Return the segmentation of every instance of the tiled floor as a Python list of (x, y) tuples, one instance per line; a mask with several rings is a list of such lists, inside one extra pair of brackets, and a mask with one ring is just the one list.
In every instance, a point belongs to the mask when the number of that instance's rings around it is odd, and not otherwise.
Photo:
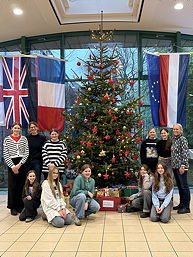
[[(192, 210), (191, 214), (178, 215), (173, 210), (171, 222), (167, 224), (157, 223), (153, 223), (147, 219), (140, 219), (138, 213), (125, 213), (121, 214), (116, 212), (100, 212), (91, 216), (83, 222), (83, 226), (79, 227), (72, 225), (62, 228), (54, 228), (45, 221), (42, 221), (40, 217), (31, 223), (27, 223), (18, 221), (18, 217), (11, 216), (6, 206), (6, 195), (0, 195), (0, 256), (5, 257), (59, 257), (151, 257), (172, 257), (176, 256), (183, 257), (193, 257), (193, 200), (191, 204)], [(177, 204), (177, 195), (175, 195), (174, 200)]]

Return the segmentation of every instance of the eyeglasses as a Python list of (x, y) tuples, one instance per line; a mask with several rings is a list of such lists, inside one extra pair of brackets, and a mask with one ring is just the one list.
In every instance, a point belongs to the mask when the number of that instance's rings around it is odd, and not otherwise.
[(53, 171), (53, 175), (58, 175), (60, 173), (54, 172)]

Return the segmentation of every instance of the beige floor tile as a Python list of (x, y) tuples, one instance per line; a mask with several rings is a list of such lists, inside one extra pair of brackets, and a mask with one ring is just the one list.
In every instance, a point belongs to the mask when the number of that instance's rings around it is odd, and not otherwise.
[(15, 241), (22, 235), (20, 234), (2, 234), (0, 237), (0, 242), (7, 241)]
[(24, 233), (27, 229), (28, 228), (18, 228), (12, 227), (8, 229), (8, 231), (7, 229), (5, 233), (8, 234), (6, 233), (20, 234)]
[(5, 252), (4, 254), (0, 255), (0, 256), (5, 257), (25, 257), (27, 254), (27, 252)]
[(183, 232), (182, 228), (180, 226), (176, 225), (171, 225), (173, 226), (163, 226), (162, 228), (165, 233), (170, 232)]
[(119, 251), (117, 252), (125, 251), (125, 249), (124, 242), (103, 242), (102, 246), (102, 250), (103, 252), (106, 251)]
[(145, 235), (147, 239), (147, 241), (154, 242), (167, 242), (168, 240), (164, 233), (159, 233), (145, 232)]
[[(98, 241), (102, 241), (103, 235), (102, 233), (92, 234), (90, 234), (86, 233), (88, 234), (83, 234), (82, 239), (81, 237), (81, 241), (86, 241), (88, 242), (95, 241), (93, 242)], [(73, 236), (74, 238), (74, 235)]]
[(125, 241), (133, 241), (135, 242), (146, 241), (146, 239), (144, 233), (127, 233), (127, 231), (124, 235), (125, 239)]
[(47, 251), (53, 251), (57, 243), (58, 242), (49, 242), (51, 241), (47, 242), (38, 242), (40, 241), (36, 242), (36, 243), (31, 250), (32, 251), (38, 252), (41, 251), (39, 252), (44, 251), (42, 252)]
[(7, 251), (15, 252), (16, 251), (22, 251), (20, 252), (25, 251), (23, 252), (27, 251), (31, 251), (30, 250), (33, 246), (35, 242), (15, 242)]
[(141, 225), (141, 224), (140, 220), (128, 220), (124, 219), (123, 222), (124, 227), (125, 226), (132, 225)]
[(140, 252), (127, 252), (127, 257), (151, 257), (151, 256), (150, 252), (142, 252), (144, 253)]
[(94, 226), (90, 228), (85, 228), (84, 233), (102, 233), (104, 229), (105, 228), (99, 228), (99, 229), (94, 227)]
[(83, 232), (85, 228), (81, 226), (70, 225), (72, 226), (68, 226), (64, 232), (65, 233), (70, 233), (70, 234), (74, 233), (78, 233), (79, 234)]
[(120, 233), (104, 233), (103, 237), (103, 241), (123, 241), (124, 239), (123, 233), (122, 232)]
[(41, 233), (44, 233), (46, 229), (46, 227), (39, 227), (41, 228), (35, 227), (31, 227), (29, 228), (24, 232), (27, 234), (32, 234), (39, 233), (37, 234)]
[(77, 251), (79, 244), (79, 242), (68, 242), (60, 241), (57, 245), (54, 251)]
[(193, 233), (190, 232), (190, 234), (188, 231), (187, 235), (190, 239), (191, 240), (193, 241)]
[(166, 233), (167, 238), (168, 236), (169, 241), (175, 241), (173, 242), (177, 241), (175, 242), (180, 241), (190, 241), (189, 237), (184, 233), (179, 233), (181, 232), (177, 233), (173, 232), (172, 234), (172, 232), (168, 233), (170, 232)]
[(124, 252), (102, 252), (102, 253), (101, 257), (126, 257), (126, 253)]
[(53, 252), (41, 252), (35, 251), (37, 252), (29, 252), (26, 257), (50, 257), (52, 253)]
[(181, 228), (184, 232), (193, 232), (193, 226), (186, 225), (182, 225)]
[(129, 226), (124, 226), (124, 233), (133, 232), (134, 233), (143, 232), (142, 227), (143, 226), (138, 225), (134, 226), (133, 225)]
[(53, 233), (55, 234), (51, 233), (50, 234), (48, 233), (44, 233), (39, 239), (39, 241), (46, 241), (44, 242), (53, 241), (51, 242), (55, 241), (53, 242), (57, 241), (56, 242), (61, 238), (61, 234), (59, 234)]
[(82, 233), (78, 234), (79, 233), (73, 234), (73, 237), (71, 233), (67, 234), (69, 233), (66, 233), (62, 234), (62, 235), (60, 239), (60, 241), (80, 241), (81, 237), (82, 237)]
[(111, 225), (116, 226), (122, 226), (122, 220), (105, 220), (105, 225), (107, 226)]
[(50, 256), (53, 257), (75, 257), (76, 256), (76, 252), (67, 252), (61, 251), (63, 252), (55, 252)]
[(193, 257), (193, 252), (176, 252), (177, 256), (180, 257)]
[(149, 248), (148, 247), (147, 242), (125, 242), (126, 247), (126, 251), (129, 252), (137, 252), (141, 251), (142, 252), (149, 252)]
[(123, 221), (124, 219), (129, 220), (127, 219), (132, 220), (139, 220), (139, 216), (138, 213), (122, 213), (122, 217)]
[(101, 246), (102, 242), (88, 242), (90, 243), (86, 242), (80, 242), (80, 244), (78, 250), (79, 251), (86, 251), (84, 252), (89, 251), (89, 252), (92, 251), (101, 251)]
[(98, 252), (78, 252), (76, 256), (77, 257), (100, 257), (100, 254), (102, 253)]
[(152, 257), (177, 257), (176, 253), (174, 252), (152, 252), (151, 255), (152, 253)]
[(154, 224), (149, 223), (151, 224), (145, 225), (147, 224), (143, 225), (142, 225), (144, 232), (150, 232), (154, 233), (163, 232), (161, 227), (158, 222), (158, 224), (156, 224), (152, 223)]
[(182, 251), (183, 252), (188, 251), (192, 252), (191, 251), (193, 252), (193, 243), (191, 242), (171, 242), (172, 245), (175, 251), (177, 252), (180, 251), (178, 252)]
[(41, 234), (36, 233), (38, 234), (24, 234), (20, 236), (17, 240), (19, 243), (19, 241), (32, 242), (36, 241), (40, 238)]
[(170, 252), (168, 251), (173, 251), (171, 244), (168, 242), (148, 242), (150, 250), (151, 251), (166, 251)]
[[(114, 226), (112, 223), (112, 225), (108, 225), (108, 226), (105, 225), (104, 229), (104, 233), (110, 233), (108, 232), (116, 233), (117, 232), (118, 233), (123, 231), (123, 229), (122, 225), (118, 226)], [(102, 230), (103, 232), (103, 229)]]
[[(45, 234), (49, 233), (47, 234), (62, 234), (66, 229), (66, 227), (60, 228), (58, 228), (51, 226), (47, 228), (46, 229), (44, 232)], [(41, 228), (44, 229), (46, 228)]]

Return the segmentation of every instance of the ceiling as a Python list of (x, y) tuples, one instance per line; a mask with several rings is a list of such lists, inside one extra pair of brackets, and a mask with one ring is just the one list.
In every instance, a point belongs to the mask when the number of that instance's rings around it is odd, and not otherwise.
[[(179, 1), (175, 0), (88, 0), (54, 0), (55, 4), (52, 0), (0, 0), (0, 42), (16, 39), (25, 36), (27, 37), (41, 35), (64, 32), (93, 30), (98, 28), (100, 20), (100, 12), (104, 10), (104, 30), (114, 29), (119, 30), (139, 30), (154, 31), (175, 32), (179, 31), (184, 34), (189, 34), (193, 35), (193, 0), (178, 0), (184, 4), (184, 8), (178, 11), (174, 9), (174, 4)], [(19, 16), (13, 15), (13, 8), (17, 7), (23, 9), (23, 14)], [(54, 11), (54, 3), (59, 11), (62, 18), (60, 21), (57, 11)]]

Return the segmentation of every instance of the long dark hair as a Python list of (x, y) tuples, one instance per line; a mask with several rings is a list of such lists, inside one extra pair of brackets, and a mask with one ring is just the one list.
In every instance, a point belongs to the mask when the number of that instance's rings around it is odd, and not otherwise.
[(154, 189), (157, 193), (159, 191), (160, 187), (160, 180), (161, 176), (160, 175), (157, 171), (158, 167), (158, 165), (162, 165), (162, 166), (164, 170), (163, 176), (164, 180), (164, 182), (166, 189), (166, 191), (167, 195), (171, 190), (173, 187), (173, 182), (170, 174), (167, 169), (167, 167), (165, 163), (159, 162), (156, 167), (156, 171), (154, 177)]
[(31, 185), (29, 181), (28, 176), (30, 173), (34, 173), (36, 176), (36, 174), (35, 170), (29, 170), (27, 174), (26, 180), (24, 186), (24, 192), (26, 196), (29, 195), (29, 186), (32, 186), (33, 188), (33, 194), (35, 194), (37, 192), (39, 184), (37, 181), (37, 179), (35, 179), (34, 183)]
[[(165, 151), (170, 151), (171, 149), (172, 142), (168, 134), (168, 137), (166, 141), (165, 147)], [(165, 128), (164, 128), (160, 130), (160, 135), (162, 131), (166, 131), (169, 135), (169, 130)]]
[(143, 183), (143, 178), (140, 172), (140, 171), (142, 167), (146, 170), (149, 175), (151, 171), (149, 167), (147, 166), (149, 165), (143, 164), (140, 166), (139, 175), (138, 183), (139, 185), (142, 189)]

